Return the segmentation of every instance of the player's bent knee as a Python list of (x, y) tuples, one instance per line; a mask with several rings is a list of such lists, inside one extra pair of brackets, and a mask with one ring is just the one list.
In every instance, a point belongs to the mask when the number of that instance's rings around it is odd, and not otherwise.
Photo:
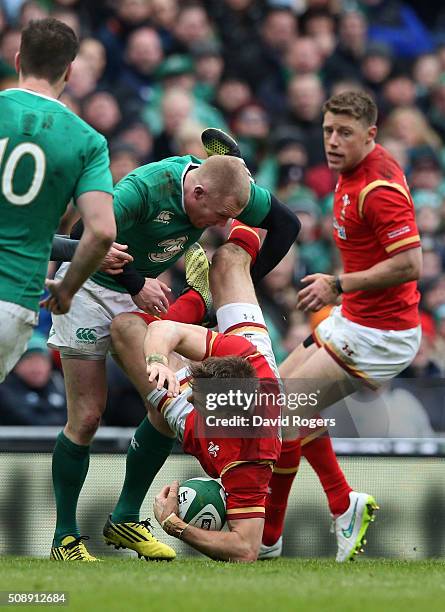
[(84, 414), (79, 418), (73, 419), (69, 419), (67, 425), (67, 429), (78, 439), (89, 441), (95, 434), (100, 424), (101, 416), (98, 412), (89, 412), (91, 413)]
[(220, 268), (232, 267), (235, 265), (242, 265), (249, 262), (250, 260), (249, 256), (246, 251), (236, 244), (230, 243), (225, 243), (217, 249), (212, 259), (212, 265), (211, 269)]
[(114, 344), (120, 340), (124, 340), (129, 332), (139, 324), (143, 324), (143, 321), (138, 317), (133, 314), (129, 313), (123, 313), (116, 316), (113, 320), (111, 324), (111, 335)]
[(222, 278), (235, 271), (238, 275), (242, 269), (246, 269), (246, 273), (250, 275), (249, 271), (250, 267), (250, 256), (240, 247), (231, 243), (227, 243), (218, 248), (212, 259), (212, 264), (210, 270), (210, 284), (212, 291), (216, 287)]

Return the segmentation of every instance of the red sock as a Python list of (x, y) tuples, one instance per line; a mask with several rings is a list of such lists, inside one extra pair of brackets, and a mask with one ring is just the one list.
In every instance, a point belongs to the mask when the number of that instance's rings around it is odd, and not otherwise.
[(167, 313), (158, 316), (154, 316), (146, 313), (134, 313), (141, 317), (148, 325), (155, 320), (169, 320), (183, 323), (198, 324), (202, 322), (206, 313), (206, 308), (203, 300), (200, 294), (193, 289), (189, 289), (187, 292), (178, 297), (176, 301), (170, 305)]
[(252, 266), (256, 259), (260, 246), (260, 238), (257, 229), (246, 225), (235, 219), (232, 221), (231, 228), (227, 241), (228, 242), (236, 244), (245, 250), (250, 256), (252, 260)]
[(200, 324), (204, 319), (206, 312), (206, 308), (202, 297), (195, 289), (190, 289), (178, 297), (178, 298), (174, 303), (170, 305), (167, 313), (160, 315), (162, 319), (192, 324)]
[(269, 484), (269, 492), (266, 499), (265, 518), (265, 523), (263, 533), (262, 542), (268, 546), (274, 545), (282, 534), (288, 499), (292, 484), (298, 470), (301, 453), (301, 449), (300, 440), (283, 441), (280, 457), (274, 467), (273, 474)]
[(307, 460), (317, 475), (328, 499), (328, 504), (331, 512), (334, 516), (338, 516), (344, 513), (348, 508), (350, 503), (349, 494), (352, 490), (347, 481), (339, 465), (328, 433), (323, 435), (308, 442), (301, 447), (301, 453)]

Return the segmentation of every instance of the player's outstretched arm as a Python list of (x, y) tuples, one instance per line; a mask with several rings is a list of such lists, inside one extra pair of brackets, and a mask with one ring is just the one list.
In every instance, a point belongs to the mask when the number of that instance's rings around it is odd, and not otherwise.
[(77, 200), (77, 205), (84, 224), (84, 231), (68, 271), (62, 282), (65, 290), (74, 294), (83, 283), (99, 266), (112, 244), (116, 236), (116, 226), (113, 209), (112, 195), (104, 192), (93, 191), (82, 194)]
[(342, 286), (344, 292), (352, 292), (360, 290), (370, 290), (381, 289), (398, 285), (411, 281), (418, 280), (420, 276), (422, 268), (422, 252), (421, 247), (417, 247), (400, 252), (379, 263), (364, 271), (354, 272), (339, 275)]
[(144, 354), (146, 359), (153, 354), (163, 355), (167, 357), (171, 352), (175, 351), (187, 358), (196, 361), (200, 361), (205, 358), (206, 350), (207, 329), (198, 326), (170, 321), (155, 321), (150, 324), (147, 329), (144, 342)]
[[(156, 279), (146, 278), (132, 265), (133, 257), (127, 252), (128, 246), (114, 242), (100, 266), (101, 271), (111, 275), (131, 295), (136, 306), (145, 312), (155, 315), (167, 312), (169, 304), (168, 295), (171, 291), (169, 287)], [(79, 239), (83, 236), (84, 225), (81, 219), (72, 228), (69, 240), (61, 236), (55, 237), (51, 254), (51, 260), (62, 261), (71, 261), (73, 255)]]
[(196, 527), (190, 526), (183, 532), (181, 539), (200, 552), (216, 560), (239, 562), (253, 562), (257, 560), (259, 550), (264, 526), (264, 518), (251, 518), (227, 522), (231, 531), (208, 531)]
[(50, 293), (49, 297), (41, 304), (55, 314), (64, 314), (69, 310), (73, 296), (90, 275), (97, 269), (116, 236), (116, 228), (111, 195), (101, 191), (92, 191), (82, 194), (77, 201), (77, 205), (84, 221), (85, 229), (69, 268), (63, 279), (59, 281), (49, 280), (46, 285)]
[[(79, 219), (73, 226), (69, 236), (56, 234), (53, 239), (50, 257), (50, 261), (72, 261), (75, 253), (83, 234), (84, 228), (83, 220)], [(133, 262), (133, 258), (127, 251), (129, 246), (114, 241), (102, 262), (100, 268), (102, 271), (111, 275), (123, 275), (124, 269)], [(137, 278), (137, 285), (132, 294), (139, 292), (145, 281), (144, 277), (135, 271)], [(134, 283), (129, 286), (133, 289)], [(120, 283), (126, 288), (126, 284)]]
[[(127, 252), (128, 245), (114, 242), (113, 243), (102, 261), (100, 268), (102, 271), (111, 275), (117, 275), (123, 273), (124, 267), (133, 261), (133, 257)], [(56, 234), (53, 239), (50, 257), (50, 261), (57, 261), (64, 262), (72, 260), (80, 240), (70, 238), (69, 236)]]
[(187, 524), (178, 517), (178, 496), (179, 482), (175, 481), (169, 486), (165, 486), (155, 498), (154, 513), (156, 518), (166, 533), (174, 537), (181, 539), (200, 552), (216, 560), (239, 562), (251, 562), (256, 561), (261, 541), (264, 524), (264, 518), (253, 518), (229, 521), (229, 532), (204, 530)]
[(361, 271), (341, 274), (337, 277), (325, 274), (318, 273), (307, 276), (301, 280), (308, 285), (298, 293), (298, 309), (305, 311), (318, 311), (325, 305), (335, 303), (340, 293), (349, 293), (357, 291), (371, 291), (399, 285), (406, 282), (416, 280), (420, 277), (422, 266), (422, 255), (421, 248), (419, 247), (400, 252), (389, 258), (376, 264), (370, 268)]

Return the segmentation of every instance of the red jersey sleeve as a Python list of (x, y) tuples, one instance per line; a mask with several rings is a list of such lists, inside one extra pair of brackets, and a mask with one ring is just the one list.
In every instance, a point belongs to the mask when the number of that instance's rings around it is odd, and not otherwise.
[(246, 462), (238, 465), (224, 472), (221, 478), (227, 497), (226, 503), (227, 507), (227, 520), (234, 520), (252, 518), (265, 518), (265, 504), (268, 487), (272, 474), (272, 467), (271, 462)]
[(206, 344), (206, 353), (204, 358), (215, 356), (221, 357), (226, 356), (235, 356), (246, 357), (256, 352), (255, 347), (247, 340), (243, 337), (234, 335), (229, 336), (209, 330), (207, 333)]
[(380, 243), (384, 248), (388, 255), (394, 255), (405, 250), (421, 246), (420, 238), (416, 222), (413, 204), (401, 190), (384, 187), (377, 187), (368, 193), (363, 201), (363, 217), (373, 229)]

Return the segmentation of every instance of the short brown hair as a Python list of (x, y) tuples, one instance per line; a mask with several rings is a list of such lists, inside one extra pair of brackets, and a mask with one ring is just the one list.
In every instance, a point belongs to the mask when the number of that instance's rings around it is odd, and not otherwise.
[[(254, 368), (248, 360), (238, 356), (227, 356), (223, 357), (210, 357), (199, 363), (190, 366), (192, 376), (191, 385), (193, 392), (193, 405), (201, 414), (206, 414), (207, 404), (207, 398), (215, 394), (225, 396), (229, 393), (243, 394), (236, 399), (236, 404), (224, 404), (218, 405), (218, 415), (230, 416), (237, 414), (246, 415), (246, 408), (243, 400), (246, 396), (252, 396), (259, 387), (259, 382)], [(250, 404), (253, 410), (254, 404)]]
[(334, 114), (345, 114), (363, 122), (368, 126), (376, 125), (378, 112), (377, 107), (372, 97), (364, 92), (358, 91), (347, 91), (333, 96), (326, 101), (322, 108), (323, 114), (330, 112)]
[(192, 379), (192, 388), (197, 386), (199, 379), (207, 379), (211, 378), (228, 379), (256, 378), (256, 372), (251, 363), (242, 357), (238, 356), (227, 356), (223, 357), (208, 357), (201, 362), (193, 363), (190, 367)]
[(78, 52), (79, 42), (73, 30), (65, 24), (53, 18), (47, 18), (40, 20), (31, 21), (22, 33), (20, 49), (20, 69), (24, 76), (33, 76), (44, 79), (51, 83), (56, 82), (63, 74)]

